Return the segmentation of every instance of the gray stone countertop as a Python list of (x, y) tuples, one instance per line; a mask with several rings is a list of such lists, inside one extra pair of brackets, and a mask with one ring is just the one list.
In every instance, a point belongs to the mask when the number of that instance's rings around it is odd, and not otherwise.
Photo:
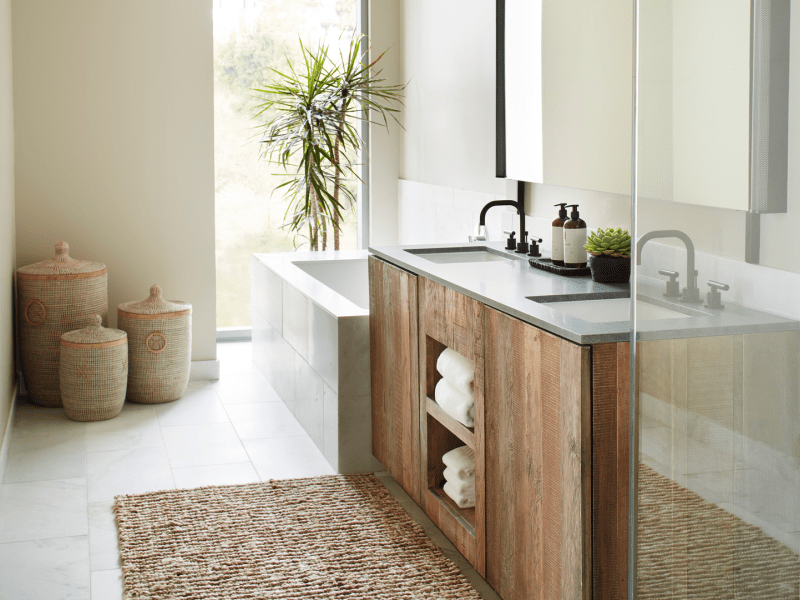
[[(437, 282), (494, 308), (575, 343), (582, 344), (629, 341), (631, 334), (630, 320), (605, 321), (601, 315), (592, 317), (601, 322), (590, 322), (551, 307), (547, 303), (534, 301), (530, 297), (553, 301), (574, 299), (576, 295), (588, 294), (590, 299), (619, 298), (630, 292), (630, 284), (603, 284), (595, 282), (589, 277), (565, 277), (530, 267), (527, 257), (505, 250), (502, 243), (478, 242), (474, 243), (369, 247), (372, 254), (406, 270)], [(722, 298), (725, 310), (706, 309), (702, 304), (686, 304), (663, 297), (665, 282), (640, 276), (637, 296), (640, 300), (692, 316), (685, 318), (644, 320), (638, 321), (637, 338), (643, 340), (715, 336), (790, 330), (800, 328), (800, 323), (761, 311), (739, 306), (727, 301), (723, 291)], [(432, 250), (440, 252), (455, 248), (487, 248), (490, 252), (507, 256), (512, 259), (482, 262), (440, 263), (429, 260), (413, 250)]]

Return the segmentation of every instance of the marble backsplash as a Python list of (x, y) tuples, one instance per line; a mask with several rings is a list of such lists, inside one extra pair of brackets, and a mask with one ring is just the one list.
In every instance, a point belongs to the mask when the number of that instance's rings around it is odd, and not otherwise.
[[(404, 180), (398, 180), (398, 208), (399, 244), (436, 243), (450, 243), (467, 242), (469, 236), (475, 234), (481, 209), (489, 202), (505, 198), (502, 196)], [(487, 213), (487, 236), (489, 241), (503, 241), (507, 236), (501, 232), (512, 227), (517, 223), (516, 212), (505, 207), (495, 207)]]

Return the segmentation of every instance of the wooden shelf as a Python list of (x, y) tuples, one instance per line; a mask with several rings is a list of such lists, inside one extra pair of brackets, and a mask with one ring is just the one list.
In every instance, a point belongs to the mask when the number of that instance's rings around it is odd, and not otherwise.
[(448, 414), (431, 398), (427, 396), (426, 401), (426, 409), (427, 413), (472, 449), (475, 450), (475, 437), (474, 430), (463, 425)]
[(460, 508), (445, 492), (442, 487), (437, 486), (428, 490), (455, 518), (464, 528), (470, 535), (475, 536), (475, 508)]

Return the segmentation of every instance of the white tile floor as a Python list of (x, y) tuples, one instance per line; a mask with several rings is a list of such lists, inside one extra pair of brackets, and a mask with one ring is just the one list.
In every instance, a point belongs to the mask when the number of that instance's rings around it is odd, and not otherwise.
[[(0, 494), (0, 598), (12, 600), (119, 600), (122, 596), (122, 582), (112, 508), (114, 495), (166, 489), (255, 482), (270, 479), (306, 477), (335, 473), (253, 363), (251, 343), (220, 344), (221, 380), (192, 382), (185, 396), (175, 403), (153, 406), (126, 404), (121, 414), (113, 420), (94, 423), (77, 423), (67, 420), (61, 409), (48, 409), (26, 404), (18, 405), (13, 425), (8, 461)], [(387, 473), (378, 475), (391, 492), (465, 574), (485, 599), (498, 597)]]

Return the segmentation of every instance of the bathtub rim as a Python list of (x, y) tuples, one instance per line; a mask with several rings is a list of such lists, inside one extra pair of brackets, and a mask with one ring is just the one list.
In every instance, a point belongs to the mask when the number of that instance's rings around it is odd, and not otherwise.
[(315, 278), (293, 263), (339, 260), (368, 260), (369, 250), (346, 250), (342, 251), (266, 253), (253, 253), (252, 256), (282, 280), (312, 301), (335, 318), (360, 317), (369, 317), (369, 309), (364, 309)]

